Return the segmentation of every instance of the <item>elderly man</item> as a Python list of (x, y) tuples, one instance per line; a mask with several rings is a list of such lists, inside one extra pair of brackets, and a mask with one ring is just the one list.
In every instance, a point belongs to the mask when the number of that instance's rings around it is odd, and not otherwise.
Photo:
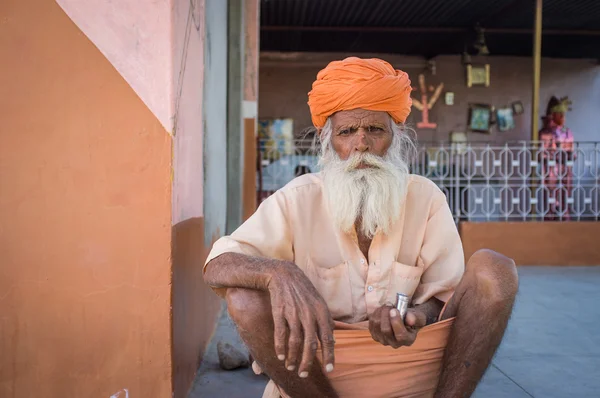
[[(411, 107), (409, 76), (379, 59), (351, 58), (333, 62), (319, 73), (307, 101), (321, 141), (320, 173), (302, 175), (264, 201), (254, 215), (230, 236), (217, 240), (205, 265), (205, 281), (227, 300), (230, 314), (258, 366), (272, 380), (262, 397), (469, 397), (483, 375), (505, 331), (518, 287), (516, 268), (513, 261), (490, 251), (478, 251), (465, 266), (461, 242), (444, 194), (429, 179), (409, 174), (408, 162), (414, 148), (403, 126)], [(411, 305), (404, 320), (394, 306), (397, 292), (411, 297)]]

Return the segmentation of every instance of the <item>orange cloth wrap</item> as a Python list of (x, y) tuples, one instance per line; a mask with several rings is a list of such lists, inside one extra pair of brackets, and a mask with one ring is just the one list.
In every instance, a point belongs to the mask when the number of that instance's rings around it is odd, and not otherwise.
[(311, 113), (313, 125), (318, 128), (323, 127), (328, 117), (336, 112), (344, 110), (362, 109), (387, 112), (396, 123), (404, 123), (410, 112), (412, 104), (410, 94), (412, 89), (410, 80), (407, 74), (400, 70), (396, 70), (387, 62), (380, 59), (363, 59), (355, 57), (350, 57), (340, 61), (334, 61), (318, 73), (317, 78), (308, 94), (308, 103)]
[[(367, 397), (390, 398), (430, 398), (434, 395), (439, 379), (444, 353), (455, 318), (450, 318), (421, 328), (413, 345), (394, 349), (374, 341), (368, 329), (368, 321), (357, 324), (346, 324), (336, 321), (335, 340), (335, 370), (327, 375), (333, 387), (341, 398), (362, 398)], [(287, 394), (270, 381), (261, 398), (290, 398)], [(317, 358), (321, 358), (320, 348), (317, 352)]]

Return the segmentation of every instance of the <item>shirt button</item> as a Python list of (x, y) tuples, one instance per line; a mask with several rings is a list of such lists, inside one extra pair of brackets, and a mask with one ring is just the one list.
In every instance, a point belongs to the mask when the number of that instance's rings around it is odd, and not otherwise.
[(364, 258), (363, 260), (362, 258), (360, 261), (361, 264), (364, 264), (365, 262)]
[(372, 292), (374, 288), (372, 287), (374, 286), (369, 285), (367, 289), (369, 291), (367, 292)]

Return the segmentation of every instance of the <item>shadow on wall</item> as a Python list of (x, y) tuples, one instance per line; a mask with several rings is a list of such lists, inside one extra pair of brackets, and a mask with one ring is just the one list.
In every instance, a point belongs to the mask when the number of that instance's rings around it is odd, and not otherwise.
[(203, 265), (211, 247), (203, 246), (204, 238), (204, 218), (193, 218), (180, 222), (172, 227), (172, 261), (173, 265), (172, 284), (172, 325), (173, 341), (172, 345), (173, 365), (173, 398), (184, 398), (187, 394), (203, 356), (207, 345), (214, 330), (220, 306), (220, 299), (203, 281)]

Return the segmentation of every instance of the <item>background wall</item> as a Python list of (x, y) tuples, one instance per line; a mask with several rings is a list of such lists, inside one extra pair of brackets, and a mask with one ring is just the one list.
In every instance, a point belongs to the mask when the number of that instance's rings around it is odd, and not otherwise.
[(0, 220), (0, 397), (124, 397), (126, 389), (130, 397), (171, 397), (170, 289), (171, 139), (164, 127), (115, 69), (53, 0), (5, 0), (0, 3), (0, 120)]
[(484, 222), (480, 223), (468, 222), (462, 222), (458, 225), (465, 254), (466, 261), (479, 249), (491, 249), (503, 254), (515, 260), (518, 265), (548, 265), (563, 266), (580, 265), (593, 266), (600, 265), (600, 248), (597, 237), (600, 233), (600, 222)]
[[(468, 103), (487, 103), (500, 107), (519, 100), (524, 104), (525, 113), (515, 117), (515, 130), (499, 133), (495, 127), (490, 134), (468, 133), (469, 139), (502, 143), (509, 140), (530, 139), (530, 127), (532, 73), (532, 62), (530, 58), (516, 57), (490, 57), (486, 60), (473, 58), (473, 62), (488, 62), (491, 66), (491, 87), (466, 87), (464, 70), (460, 56), (440, 56), (435, 58), (436, 75), (425, 72), (427, 86), (444, 83), (444, 91), (430, 113), (429, 120), (439, 124), (435, 130), (417, 130), (420, 142), (448, 140), (450, 131), (466, 131)], [(306, 98), (319, 70), (326, 66), (329, 61), (357, 54), (277, 53), (262, 53), (260, 64), (259, 118), (290, 117), (294, 119), (294, 128), (297, 133), (312, 125)], [(543, 59), (542, 64), (540, 113), (544, 114), (551, 95), (568, 96), (573, 100), (573, 111), (567, 114), (567, 125), (572, 128), (577, 140), (600, 140), (600, 67), (597, 62), (590, 60), (573, 60)], [(405, 70), (410, 76), (414, 87), (418, 87), (418, 74), (425, 70), (426, 62), (423, 58), (384, 54), (358, 54), (362, 57), (379, 57), (390, 62), (397, 68)], [(413, 128), (421, 119), (421, 112), (414, 108), (407, 122)], [(447, 90), (455, 93), (455, 103), (452, 107), (444, 104), (444, 94)], [(421, 94), (413, 93), (414, 98)]]

